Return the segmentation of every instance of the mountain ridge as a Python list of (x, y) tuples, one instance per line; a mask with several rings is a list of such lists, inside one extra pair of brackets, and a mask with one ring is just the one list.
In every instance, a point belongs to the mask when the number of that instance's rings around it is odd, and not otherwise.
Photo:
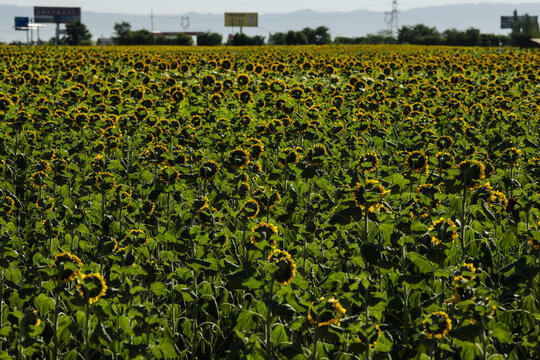
[[(421, 23), (431, 27), (435, 27), (441, 32), (450, 28), (462, 30), (472, 27), (478, 28), (482, 33), (508, 34), (510, 30), (500, 29), (500, 15), (510, 16), (515, 8), (521, 14), (540, 15), (540, 3), (506, 4), (505, 3), (489, 4), (432, 5), (398, 12), (398, 27)], [(383, 12), (367, 10), (324, 12), (306, 9), (283, 13), (259, 13), (259, 28), (243, 28), (243, 32), (249, 35), (262, 35), (267, 38), (271, 33), (298, 30), (307, 27), (327, 26), (332, 37), (341, 36), (355, 37), (367, 35), (387, 28)], [(166, 15), (154, 14), (154, 31), (209, 31), (221, 33), (224, 37), (239, 30), (238, 28), (228, 28), (224, 26), (223, 14), (188, 12), (189, 13)], [(82, 21), (88, 28), (96, 41), (99, 37), (111, 37), (114, 32), (113, 26), (117, 22), (128, 21), (134, 30), (145, 28), (151, 30), (151, 23), (150, 15), (132, 15), (128, 14), (85, 11), (82, 6)], [(15, 15), (32, 17), (34, 8), (14, 5), (0, 5), (0, 42), (26, 41), (26, 34), (22, 31), (15, 31), (13, 27)], [(54, 24), (48, 24), (40, 32), (40, 40), (47, 40), (54, 35)], [(186, 30), (180, 25), (181, 16), (189, 16), (190, 25)], [(37, 34), (33, 34), (33, 40), (37, 39)]]

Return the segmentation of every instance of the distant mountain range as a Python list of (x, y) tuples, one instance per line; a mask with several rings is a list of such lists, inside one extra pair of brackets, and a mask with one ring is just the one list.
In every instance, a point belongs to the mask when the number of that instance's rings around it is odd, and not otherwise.
[[(500, 15), (510, 16), (515, 8), (521, 14), (540, 15), (540, 2), (535, 3), (509, 4), (471, 4), (432, 6), (401, 11), (397, 14), (399, 26), (422, 23), (442, 31), (451, 28), (462, 30), (472, 27), (478, 28), (483, 33), (508, 34), (510, 30), (500, 29)], [(243, 28), (244, 33), (251, 35), (262, 35), (267, 38), (271, 33), (280, 32), (324, 25), (330, 29), (330, 33), (333, 37), (340, 36), (354, 37), (376, 32), (387, 28), (383, 12), (361, 10), (350, 12), (319, 12), (308, 10), (301, 10), (296, 12), (281, 14), (259, 14), (258, 28)], [(224, 15), (216, 14), (187, 13), (174, 15), (153, 15), (153, 30), (166, 32), (179, 31), (209, 31), (221, 33), (226, 40), (227, 35), (240, 30), (224, 27)], [(88, 12), (82, 6), (82, 21), (88, 28), (96, 41), (99, 37), (111, 37), (114, 32), (113, 26), (117, 22), (126, 21), (130, 23), (133, 30), (144, 29), (152, 30), (151, 16)], [(15, 16), (33, 16), (33, 8), (10, 5), (0, 5), (0, 42), (26, 41), (26, 32), (13, 30)], [(39, 31), (40, 40), (47, 40), (54, 36), (54, 24), (48, 24)], [(189, 27), (183, 29), (180, 16), (189, 16)], [(37, 34), (33, 33), (33, 39), (37, 40)]]

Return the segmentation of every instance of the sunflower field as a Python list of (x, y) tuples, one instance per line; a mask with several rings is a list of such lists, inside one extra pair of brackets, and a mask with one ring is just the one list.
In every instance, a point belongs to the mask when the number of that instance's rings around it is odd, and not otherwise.
[(540, 52), (531, 50), (401, 46), (325, 46), (234, 48), (177, 47), (25, 48), (2, 46), (0, 59), (0, 359), (494, 359), (531, 359), (540, 357)]

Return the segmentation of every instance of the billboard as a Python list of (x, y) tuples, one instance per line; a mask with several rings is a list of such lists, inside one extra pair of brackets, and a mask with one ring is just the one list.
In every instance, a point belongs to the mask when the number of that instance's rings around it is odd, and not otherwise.
[[(501, 16), (501, 29), (508, 29), (512, 28), (513, 16)], [(538, 16), (529, 16), (530, 20), (532, 23), (536, 23), (538, 20)], [(525, 19), (525, 15), (520, 15), (522, 16), (518, 16), (518, 21), (523, 22)]]
[(34, 22), (39, 23), (64, 23), (81, 20), (81, 8), (77, 7), (48, 7), (34, 6)]
[(258, 13), (235, 13), (229, 12), (225, 14), (225, 26), (230, 27), (258, 27)]
[(15, 26), (15, 30), (27, 30), (28, 28), (29, 21), (29, 17), (15, 17), (15, 23), (14, 28)]

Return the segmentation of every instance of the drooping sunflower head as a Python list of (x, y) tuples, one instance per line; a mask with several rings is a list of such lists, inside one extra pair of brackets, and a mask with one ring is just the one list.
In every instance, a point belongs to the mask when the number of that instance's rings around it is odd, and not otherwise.
[(370, 212), (380, 211), (381, 207), (380, 203), (382, 199), (386, 197), (391, 192), (385, 189), (377, 180), (372, 179), (368, 179), (365, 184), (357, 183), (355, 187), (352, 190), (352, 194), (355, 200), (356, 206), (364, 210), (367, 205)]
[(367, 173), (375, 171), (378, 168), (379, 164), (379, 159), (377, 155), (374, 151), (372, 151), (367, 153), (360, 157), (357, 168), (360, 171)]
[(430, 199), (428, 201), (431, 205), (435, 206), (439, 203), (439, 199), (436, 198), (437, 195), (441, 194), (440, 188), (439, 187), (429, 183), (418, 185), (417, 192), (420, 196), (417, 196), (417, 200), (421, 202), (425, 202), (426, 201), (422, 201), (421, 196), (423, 196), (425, 200), (426, 199)]
[(346, 309), (340, 304), (338, 300), (333, 297), (326, 299), (322, 296), (321, 298), (313, 302), (308, 310), (307, 316), (310, 323), (319, 327), (332, 324), (339, 327), (341, 318), (345, 315)]
[(373, 325), (363, 324), (361, 331), (357, 335), (357, 341), (363, 344), (367, 344), (371, 347), (374, 347), (381, 336), (382, 332), (378, 324)]
[[(79, 271), (83, 264), (80, 258), (68, 252), (63, 252), (63, 253), (55, 255), (54, 260), (54, 266), (58, 271), (59, 274), (57, 278), (62, 282), (68, 282), (74, 279), (78, 275)], [(66, 266), (67, 263), (73, 264)]]
[(208, 181), (213, 179), (215, 175), (219, 172), (220, 168), (219, 164), (216, 162), (212, 160), (207, 160), (209, 161), (204, 162), (199, 169), (199, 174), (202, 179)]
[(106, 294), (107, 286), (105, 281), (103, 277), (100, 273), (92, 273), (88, 274), (84, 274), (80, 275), (79, 280), (77, 287), (81, 296), (88, 300), (89, 304), (93, 304)]
[(247, 90), (244, 90), (238, 93), (238, 98), (241, 103), (246, 104), (247, 104), (252, 101), (252, 94), (251, 92)]
[(440, 136), (436, 141), (436, 146), (442, 151), (450, 149), (454, 143), (453, 139), (449, 136), (443, 135), (445, 136)]
[(246, 166), (249, 162), (250, 155), (248, 151), (244, 149), (240, 148), (236, 148), (229, 153), (228, 161), (232, 168), (236, 169), (240, 169)]
[(405, 161), (408, 169), (414, 172), (419, 173), (427, 173), (428, 169), (428, 158), (421, 150), (417, 150), (409, 153), (406, 158)]
[(257, 244), (261, 240), (266, 240), (271, 246), (275, 246), (275, 240), (271, 237), (278, 234), (278, 228), (274, 225), (269, 223), (261, 222), (252, 228), (252, 230), (255, 234), (250, 237), (250, 242), (253, 244)]
[(495, 210), (498, 214), (499, 213), (505, 210), (508, 204), (508, 202), (507, 198), (505, 194), (501, 192), (496, 190), (492, 190), (489, 194), (489, 198), (486, 200), (486, 204), (491, 208)]
[(463, 263), (462, 265), (458, 266), (456, 266), (455, 270), (454, 277), (459, 276), (464, 279), (468, 281), (473, 280), (476, 276), (476, 270), (475, 266), (471, 263)]
[(437, 163), (436, 167), (440, 170), (445, 170), (450, 169), (454, 167), (454, 163), (455, 161), (454, 156), (447, 152), (440, 152), (436, 154)]
[(325, 146), (321, 144), (319, 144), (308, 150), (306, 157), (308, 162), (313, 165), (321, 165), (326, 157), (329, 155)]
[(242, 214), (248, 219), (253, 219), (258, 215), (259, 211), (259, 205), (257, 201), (252, 199), (248, 199), (244, 204), (242, 208)]
[(289, 147), (284, 149), (283, 149), (279, 155), (277, 160), (280, 165), (283, 166), (287, 166), (285, 165), (290, 164), (297, 163), (299, 160), (299, 155), (294, 148)]
[(7, 215), (11, 213), (15, 207), (15, 200), (10, 196), (8, 195), (1, 197), (0, 210)]
[(458, 235), (456, 229), (456, 224), (450, 219), (445, 220), (442, 216), (439, 220), (434, 221), (432, 225), (428, 229), (430, 233), (431, 237), (431, 242), (436, 245), (443, 243), (453, 243)]
[(296, 267), (295, 263), (290, 254), (286, 251), (277, 249), (273, 249), (272, 253), (268, 257), (267, 261), (276, 265), (276, 268), (273, 274), (274, 279), (281, 285), (285, 285), (289, 284), (292, 280), (296, 272)]
[(469, 188), (475, 188), (481, 185), (477, 182), (485, 178), (485, 169), (484, 165), (480, 162), (476, 160), (465, 160), (460, 163), (457, 167), (460, 171), (459, 178), (462, 183)]
[(436, 311), (438, 312), (433, 312), (426, 316), (422, 324), (423, 330), (428, 337), (432, 339), (439, 339), (444, 337), (452, 328), (452, 322), (449, 317), (448, 314), (442, 311)]
[(521, 158), (521, 154), (522, 154), (521, 150), (514, 147), (512, 147), (504, 150), (501, 155), (501, 161), (511, 166), (518, 166), (519, 164), (519, 159)]

